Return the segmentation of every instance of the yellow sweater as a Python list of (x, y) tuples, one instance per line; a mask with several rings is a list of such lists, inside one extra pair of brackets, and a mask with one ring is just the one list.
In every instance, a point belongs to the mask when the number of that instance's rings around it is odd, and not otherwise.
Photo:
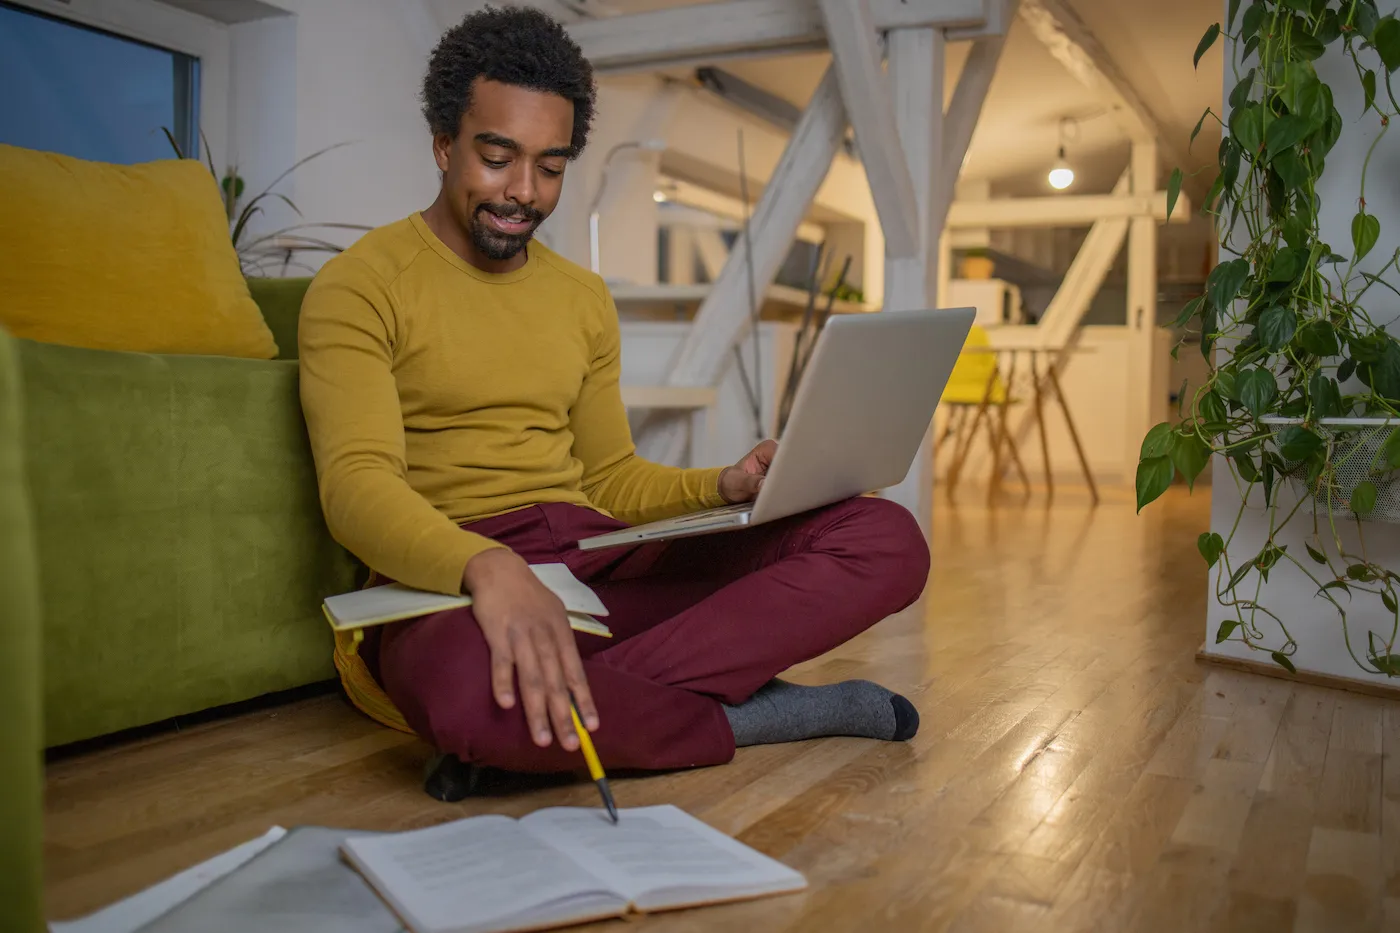
[(301, 396), (328, 526), (334, 537), (373, 569), (408, 586), (458, 594), (466, 562), (495, 543), (457, 527), (463, 522), (546, 502), (578, 504), (635, 524), (720, 505), (718, 469), (686, 470), (649, 463), (636, 455), (619, 390), (620, 338), (616, 309), (601, 279), (532, 241), (525, 266), (512, 273), (490, 274), (469, 265), (439, 240), (417, 213), (369, 233), (320, 269), (305, 297), (299, 323)]

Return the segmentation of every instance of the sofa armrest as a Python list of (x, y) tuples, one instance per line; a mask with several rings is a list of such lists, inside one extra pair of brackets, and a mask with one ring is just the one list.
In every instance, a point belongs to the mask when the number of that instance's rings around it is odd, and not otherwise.
[(330, 632), (319, 607), (322, 597), (355, 588), (359, 566), (326, 532), (298, 395), (296, 362), (109, 352), (18, 341), (25, 389), (27, 466), (31, 477), (43, 603), (46, 744), (59, 744), (333, 677)]
[(42, 828), (43, 820), (40, 648), (41, 626), (38, 577), (28, 486), (22, 459), (21, 382), (14, 340), (0, 327), (0, 706), (6, 721), (0, 732), (0, 911), (0, 929), (36, 933), (44, 929)]

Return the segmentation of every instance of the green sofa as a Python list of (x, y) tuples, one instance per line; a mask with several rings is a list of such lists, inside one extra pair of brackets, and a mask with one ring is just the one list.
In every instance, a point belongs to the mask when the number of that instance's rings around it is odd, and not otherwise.
[(5, 712), (7, 723), (0, 731), (0, 850), (0, 930), (33, 933), (43, 929), (42, 850), (42, 747), (40, 659), (41, 621), (35, 542), (23, 460), (20, 381), (16, 343), (0, 328), (0, 706)]
[(331, 634), (319, 607), (324, 596), (352, 589), (363, 579), (360, 565), (331, 539), (323, 520), (297, 389), (296, 320), (308, 279), (250, 280), (250, 288), (277, 340), (283, 358), (268, 360), (110, 352), (15, 340), (25, 436), (22, 444), (37, 557), (42, 628), (43, 743), (60, 745), (334, 678)]

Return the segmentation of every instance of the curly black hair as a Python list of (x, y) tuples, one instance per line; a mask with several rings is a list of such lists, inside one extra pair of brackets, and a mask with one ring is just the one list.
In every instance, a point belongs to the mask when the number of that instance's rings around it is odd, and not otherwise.
[(592, 67), (576, 44), (560, 24), (541, 11), (526, 7), (501, 9), (489, 7), (466, 16), (460, 24), (446, 31), (431, 55), (422, 91), (423, 113), (434, 135), (442, 133), (455, 137), (460, 129), (461, 116), (470, 108), (473, 83), (479, 77), (530, 89), (557, 94), (574, 103), (574, 118), (571, 147), (575, 156), (585, 148), (594, 115), (596, 92)]

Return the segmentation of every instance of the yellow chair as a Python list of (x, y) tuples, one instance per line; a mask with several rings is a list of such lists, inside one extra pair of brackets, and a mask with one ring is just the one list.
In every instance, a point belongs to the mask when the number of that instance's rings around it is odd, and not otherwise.
[[(1010, 458), (1029, 492), (1029, 479), (1008, 428), (1007, 409), (1016, 402), (1010, 391), (1014, 370), (1003, 379), (997, 354), (984, 327), (973, 325), (941, 397), (940, 405), (952, 409), (934, 451), (941, 451), (950, 435), (954, 437), (952, 459), (945, 478), (948, 494), (951, 498), (979, 430), (984, 423), (993, 458), (989, 492), (989, 499), (999, 487), (1003, 470), (1002, 451), (1003, 443), (1009, 450)], [(996, 414), (989, 413), (988, 408), (995, 408)]]

